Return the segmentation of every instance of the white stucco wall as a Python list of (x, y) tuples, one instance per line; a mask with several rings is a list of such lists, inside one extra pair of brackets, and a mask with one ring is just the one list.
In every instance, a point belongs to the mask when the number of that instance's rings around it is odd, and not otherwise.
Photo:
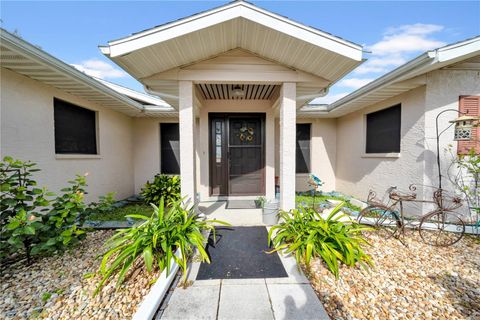
[[(338, 119), (337, 126), (336, 189), (341, 192), (352, 195), (360, 199), (366, 199), (370, 188), (381, 196), (388, 187), (395, 186), (406, 190), (411, 183), (423, 184), (424, 134), (424, 124), (425, 86), (418, 88), (345, 116)], [(365, 118), (366, 114), (398, 104), (402, 104), (401, 115), (401, 151), (399, 157), (373, 157), (365, 155)], [(418, 196), (422, 196), (420, 189)]]
[[(36, 162), (41, 171), (34, 175), (40, 186), (45, 186), (50, 190), (56, 192), (67, 185), (67, 181), (72, 179), (77, 174), (89, 173), (87, 180), (88, 185), (86, 201), (97, 200), (98, 196), (114, 191), (117, 193), (116, 198), (120, 199), (133, 195), (132, 123), (132, 119), (122, 114), (113, 111), (13, 72), (2, 68), (0, 97), (1, 105), (1, 144), (0, 153), (2, 158), (7, 155), (23, 160), (30, 160)], [(85, 108), (97, 111), (99, 156), (71, 157), (60, 159), (55, 154), (53, 102), (54, 97), (59, 98)]]
[[(436, 160), (436, 138), (435, 119), (438, 114), (444, 110), (450, 109), (459, 110), (459, 97), (463, 95), (469, 95), (480, 96), (480, 72), (476, 71), (462, 70), (438, 70), (427, 74), (427, 86), (425, 106), (425, 135), (426, 139), (425, 146), (424, 181), (425, 185), (438, 185), (438, 176)], [(443, 188), (448, 191), (455, 190), (449, 181), (446, 171), (451, 162), (451, 158), (444, 150), (450, 143), (453, 147), (454, 154), (456, 151), (457, 143), (453, 140), (454, 130), (453, 126), (440, 136), (440, 150), (442, 169), (442, 177)], [(439, 130), (441, 131), (450, 125), (448, 121), (455, 119), (458, 115), (454, 112), (446, 112), (439, 117)]]

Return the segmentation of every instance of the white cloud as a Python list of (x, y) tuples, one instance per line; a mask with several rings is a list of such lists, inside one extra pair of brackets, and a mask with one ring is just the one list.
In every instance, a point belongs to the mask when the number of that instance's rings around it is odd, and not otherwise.
[(357, 74), (384, 73), (408, 61), (413, 53), (418, 53), (436, 48), (445, 45), (445, 43), (433, 38), (432, 35), (441, 31), (445, 28), (441, 25), (416, 23), (418, 24), (405, 25), (388, 28), (380, 41), (369, 46), (366, 49), (372, 52), (370, 59), (354, 71)]
[(353, 89), (357, 89), (364, 86), (365, 85), (374, 80), (373, 78), (346, 78), (348, 79), (341, 80), (336, 86), (349, 88)]
[(397, 33), (415, 34), (420, 35), (425, 34), (429, 34), (433, 33), (438, 32), (444, 29), (444, 27), (440, 25), (429, 24), (425, 24), (417, 23), (418, 24), (404, 25), (397, 27), (391, 27), (386, 30), (385, 34), (399, 34)]
[(95, 58), (86, 60), (78, 64), (71, 64), (72, 66), (88, 75), (102, 79), (106, 79), (111, 78), (111, 79), (120, 78), (126, 77), (127, 75), (123, 70), (116, 68), (108, 63)]
[(379, 55), (398, 54), (419, 51), (424, 51), (443, 46), (444, 42), (439, 41), (432, 39), (425, 38), (425, 35), (407, 34), (396, 34), (398, 35), (387, 36), (381, 41), (377, 43), (370, 47), (373, 54)]
[(340, 93), (334, 94), (329, 94), (323, 97), (322, 97), (317, 98), (313, 100), (308, 104), (329, 104), (334, 102), (342, 98), (348, 94), (350, 93), (348, 92), (344, 92)]

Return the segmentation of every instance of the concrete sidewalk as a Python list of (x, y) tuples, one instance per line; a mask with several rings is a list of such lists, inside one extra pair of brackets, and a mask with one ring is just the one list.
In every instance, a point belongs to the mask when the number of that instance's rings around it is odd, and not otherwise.
[(318, 319), (329, 319), (327, 313), (304, 275), (298, 270), (295, 259), (291, 256), (286, 257), (280, 256), (283, 266), (289, 276), (283, 278), (199, 280), (195, 281), (201, 263), (195, 262), (190, 266), (188, 279), (193, 281), (193, 285), (185, 289), (179, 287), (175, 289), (164, 309), (161, 319), (169, 320), (224, 319), (232, 320), (239, 319), (245, 320), (256, 319), (299, 319), (303, 320)]

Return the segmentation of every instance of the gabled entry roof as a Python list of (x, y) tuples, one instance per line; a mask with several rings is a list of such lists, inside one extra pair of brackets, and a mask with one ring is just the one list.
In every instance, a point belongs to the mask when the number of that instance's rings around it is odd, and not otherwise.
[(241, 48), (253, 54), (293, 69), (305, 72), (326, 80), (330, 85), (362, 63), (362, 47), (314, 28), (306, 26), (243, 1), (237, 1), (208, 11), (137, 33), (119, 40), (110, 41), (107, 46), (100, 47), (103, 53), (140, 81), (146, 78), (165, 71), (188, 65), (217, 56), (236, 48)]

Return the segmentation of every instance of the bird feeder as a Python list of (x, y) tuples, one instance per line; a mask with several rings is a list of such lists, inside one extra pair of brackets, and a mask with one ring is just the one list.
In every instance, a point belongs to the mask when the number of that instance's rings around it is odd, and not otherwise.
[(473, 137), (472, 132), (473, 127), (477, 124), (475, 123), (478, 122), (480, 118), (471, 116), (464, 115), (450, 121), (450, 123), (454, 123), (455, 125), (454, 140), (457, 141), (467, 141), (472, 140)]

